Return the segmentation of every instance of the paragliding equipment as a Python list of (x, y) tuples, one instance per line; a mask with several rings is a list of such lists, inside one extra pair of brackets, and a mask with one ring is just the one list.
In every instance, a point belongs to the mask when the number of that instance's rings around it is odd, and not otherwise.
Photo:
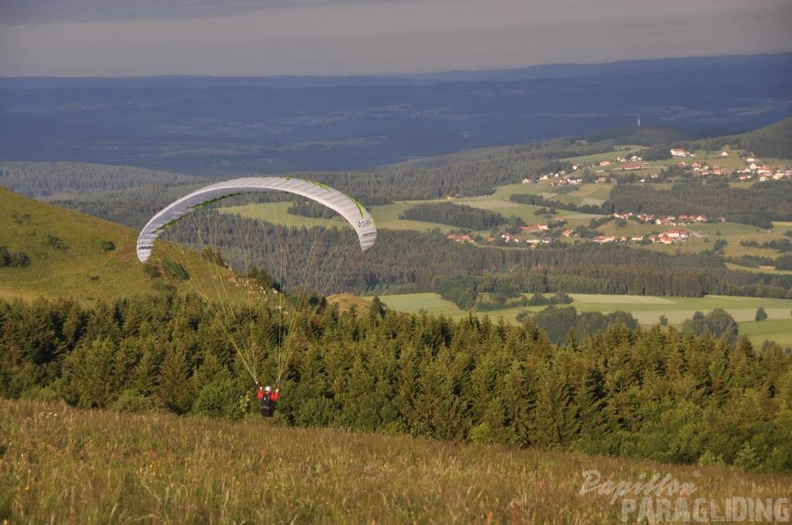
[(250, 177), (231, 180), (211, 185), (191, 193), (177, 200), (156, 214), (146, 225), (140, 233), (137, 244), (138, 259), (143, 263), (148, 262), (154, 242), (169, 224), (178, 220), (198, 207), (224, 198), (243, 193), (258, 192), (286, 192), (300, 195), (320, 203), (338, 212), (354, 227), (358, 236), (361, 250), (366, 251), (376, 242), (376, 229), (372, 218), (362, 205), (350, 197), (323, 184), (302, 179), (287, 177)]
[(279, 398), (279, 389), (276, 388), (275, 392), (273, 394), (271, 387), (267, 386), (263, 388), (259, 385), (258, 387), (257, 396), (260, 402), (259, 410), (262, 416), (267, 417), (272, 417), (274, 414), (276, 404)]
[[(211, 265), (216, 271), (210, 280), (216, 290), (208, 290), (204, 279), (191, 279), (191, 285), (208, 303), (216, 305), (215, 318), (222, 323), (225, 336), (234, 348), (238, 361), (257, 383), (263, 352), (274, 354), (276, 372), (271, 376), (278, 385), (295, 347), (291, 336), (306, 297), (304, 284), (310, 281), (315, 291), (326, 293), (317, 283), (331, 284), (354, 243), (359, 246), (358, 252), (369, 250), (376, 241), (377, 231), (369, 212), (356, 200), (324, 184), (293, 177), (246, 177), (208, 185), (174, 201), (152, 217), (140, 232), (137, 243), (137, 256), (141, 263), (148, 263), (158, 237), (171, 241), (163, 244), (161, 252), (187, 268), (196, 260), (194, 251), (201, 251), (219, 264)], [(319, 219), (300, 226), (279, 227), (266, 220), (270, 227), (264, 228), (261, 221), (237, 217), (232, 227), (218, 218), (229, 216), (218, 208), (218, 202), (254, 194), (267, 194), (302, 198), (327, 211), (331, 210), (344, 218), (341, 230), (354, 230), (356, 238), (333, 227), (315, 225), (329, 219)], [(262, 269), (277, 282), (286, 281), (299, 291), (290, 297), (276, 286), (258, 286), (254, 279), (228, 280), (226, 258), (238, 275), (259, 276)], [(240, 286), (246, 289), (247, 313), (242, 320), (232, 306), (232, 297)], [(302, 235), (311, 234), (297, 261), (286, 256), (293, 251), (294, 240), (290, 234), (298, 230)], [(264, 204), (271, 209), (279, 208), (283, 218), (284, 202)], [(182, 229), (169, 239), (169, 232)], [(213, 303), (210, 299), (219, 296), (222, 300)], [(267, 312), (256, 310), (266, 304)]]

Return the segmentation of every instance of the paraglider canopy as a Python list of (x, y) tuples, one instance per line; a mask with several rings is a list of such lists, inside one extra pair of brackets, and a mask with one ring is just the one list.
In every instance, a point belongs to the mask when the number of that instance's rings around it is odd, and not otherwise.
[(315, 201), (336, 211), (350, 223), (357, 233), (361, 250), (365, 251), (372, 247), (376, 241), (377, 231), (371, 216), (362, 205), (350, 197), (321, 183), (290, 177), (248, 177), (221, 182), (204, 187), (175, 201), (156, 214), (145, 226), (139, 235), (137, 243), (137, 257), (143, 263), (148, 261), (155, 241), (166, 227), (199, 207), (220, 199), (245, 193), (266, 192), (283, 192), (296, 194)]

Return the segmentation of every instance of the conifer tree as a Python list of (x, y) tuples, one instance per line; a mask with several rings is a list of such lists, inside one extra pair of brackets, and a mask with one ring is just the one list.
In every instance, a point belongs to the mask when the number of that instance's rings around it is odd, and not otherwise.
[(62, 390), (68, 401), (85, 408), (104, 408), (110, 405), (117, 395), (117, 391), (115, 379), (113, 372), (116, 349), (111, 341), (101, 338), (80, 345), (76, 350), (69, 355), (64, 364), (64, 382)]
[(536, 443), (545, 446), (565, 446), (571, 443), (579, 429), (578, 412), (569, 385), (560, 368), (556, 363), (543, 371), (536, 400), (535, 415), (533, 427), (533, 435)]
[(153, 395), (159, 404), (179, 414), (183, 414), (190, 410), (193, 400), (193, 390), (189, 380), (190, 373), (184, 349), (169, 349), (165, 355), (153, 391)]

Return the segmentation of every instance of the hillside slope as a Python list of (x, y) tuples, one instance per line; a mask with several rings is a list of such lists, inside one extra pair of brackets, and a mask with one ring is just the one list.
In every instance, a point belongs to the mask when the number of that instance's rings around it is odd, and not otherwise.
[[(101, 300), (113, 300), (134, 295), (168, 290), (191, 291), (190, 282), (144, 272), (144, 268), (136, 258), (135, 248), (138, 232), (134, 229), (56, 206), (36, 201), (0, 187), (0, 252), (10, 254), (11, 262), (0, 260), (0, 297), (32, 299), (41, 296), (49, 298), (67, 297), (89, 302)], [(204, 271), (208, 265), (194, 266)]]
[(788, 117), (771, 125), (741, 134), (704, 140), (694, 143), (692, 147), (704, 149), (717, 149), (727, 145), (748, 151), (761, 157), (769, 157), (783, 159), (792, 159), (792, 117)]
[[(0, 521), (12, 523), (269, 523), (557, 523), (562, 524), (635, 522), (637, 516), (670, 516), (684, 505), (693, 516), (681, 514), (673, 522), (706, 521), (710, 508), (722, 517), (736, 498), (745, 512), (745, 499), (750, 499), (751, 519), (753, 523), (754, 503), (779, 502), (772, 517), (784, 522), (785, 511), (781, 498), (789, 498), (789, 476), (745, 473), (717, 466), (682, 466), (535, 449), (522, 450), (326, 429), (289, 429), (258, 417), (240, 423), (158, 414), (125, 414), (71, 409), (63, 405), (0, 400), (0, 420), (6, 430), (6, 454), (0, 466)], [(641, 481), (648, 487), (639, 496), (617, 492), (623, 483), (638, 486)], [(756, 511), (757, 521), (768, 515)]]

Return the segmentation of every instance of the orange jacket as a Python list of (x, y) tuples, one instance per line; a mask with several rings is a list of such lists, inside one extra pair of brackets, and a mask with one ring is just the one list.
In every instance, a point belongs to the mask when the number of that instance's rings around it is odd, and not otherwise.
[[(279, 389), (275, 389), (275, 391), (270, 392), (270, 399), (272, 402), (276, 402), (278, 400), (279, 396)], [(263, 387), (259, 387), (256, 395), (259, 400), (263, 399), (265, 395), (265, 391), (264, 391)]]

